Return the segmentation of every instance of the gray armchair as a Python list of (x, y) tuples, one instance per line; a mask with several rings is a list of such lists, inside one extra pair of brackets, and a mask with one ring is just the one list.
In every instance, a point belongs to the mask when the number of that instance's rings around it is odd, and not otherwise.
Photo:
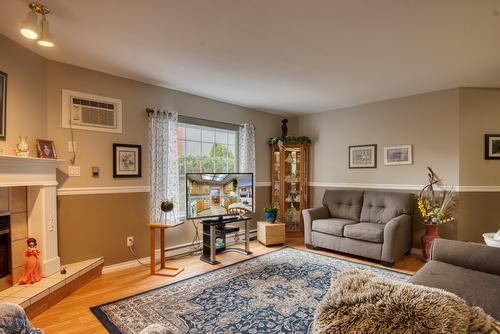
[(326, 190), (321, 207), (303, 210), (305, 238), (305, 244), (309, 247), (320, 247), (379, 260), (388, 264), (393, 264), (397, 259), (410, 250), (411, 246), (411, 226), (413, 206), (413, 195), (408, 193), (365, 191)]

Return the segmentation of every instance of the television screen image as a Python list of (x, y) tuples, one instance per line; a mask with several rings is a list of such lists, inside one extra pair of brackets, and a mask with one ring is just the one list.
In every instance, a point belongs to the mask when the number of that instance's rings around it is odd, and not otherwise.
[(191, 219), (231, 215), (243, 215), (254, 211), (253, 198), (253, 174), (249, 173), (186, 173), (186, 213), (187, 219)]

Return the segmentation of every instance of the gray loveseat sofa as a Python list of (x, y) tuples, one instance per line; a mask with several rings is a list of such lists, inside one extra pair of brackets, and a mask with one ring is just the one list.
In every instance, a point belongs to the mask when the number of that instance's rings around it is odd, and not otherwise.
[(413, 195), (408, 193), (368, 191), (326, 190), (321, 207), (303, 210), (305, 241), (307, 247), (319, 247), (365, 257), (381, 261), (387, 264), (392, 264), (400, 257), (409, 251), (411, 247), (413, 200)]
[(431, 260), (422, 267), (408, 282), (446, 290), (460, 296), (471, 306), (478, 306), (496, 319), (500, 321), (500, 248), (458, 241), (442, 239), (433, 240), (431, 251)]

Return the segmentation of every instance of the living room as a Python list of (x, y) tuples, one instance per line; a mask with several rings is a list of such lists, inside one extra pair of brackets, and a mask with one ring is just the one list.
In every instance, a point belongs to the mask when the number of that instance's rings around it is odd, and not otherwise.
[[(386, 1), (382, 3), (341, 1), (287, 2), (175, 1), (140, 4), (130, 1), (45, 1), (41, 3), (7, 0), (0, 5), (1, 138), (0, 143), (0, 218), (10, 214), (10, 235), (1, 259), (8, 272), (0, 276), (0, 301), (20, 305), (33, 325), (47, 333), (223, 333), (362, 333), (473, 333), (472, 311), (483, 333), (498, 331), (500, 249), (484, 243), (500, 244), (494, 235), (500, 228), (500, 155), (499, 4), (495, 2), (446, 1), (432, 2)], [(349, 283), (382, 284), (395, 293), (415, 288), (421, 299), (406, 298), (395, 312), (401, 319), (427, 317), (420, 324), (402, 320), (388, 330), (380, 313), (340, 323), (330, 307), (336, 288), (345, 292)], [(417, 200), (435, 199), (442, 217), (423, 216)], [(28, 250), (37, 254), (35, 283), (26, 278), (30, 261)], [(374, 305), (368, 301), (345, 310), (345, 318)], [(442, 313), (427, 310), (430, 300), (443, 299)], [(19, 31), (34, 24), (34, 39)], [(230, 227), (219, 244), (221, 224)], [(446, 314), (446, 309), (460, 309), (462, 314)]]

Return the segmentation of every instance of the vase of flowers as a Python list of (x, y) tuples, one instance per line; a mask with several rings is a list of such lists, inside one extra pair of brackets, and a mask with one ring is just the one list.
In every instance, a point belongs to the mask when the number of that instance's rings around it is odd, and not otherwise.
[(425, 232), (421, 239), (423, 254), (425, 260), (428, 261), (430, 256), (430, 251), (433, 240), (439, 237), (439, 225), (445, 224), (454, 221), (453, 213), (456, 207), (456, 199), (452, 188), (449, 189), (442, 185), (442, 181), (436, 175), (430, 167), (428, 167), (429, 173), (429, 182), (421, 191), (418, 198), (418, 208), (420, 212), (425, 229)]
[(161, 210), (166, 213), (172, 211), (174, 207), (174, 203), (172, 199), (163, 199), (161, 203)]
[(264, 209), (264, 219), (269, 222), (274, 223), (276, 219), (278, 210), (277, 206), (273, 205), (275, 204), (269, 203), (271, 204), (267, 204)]

